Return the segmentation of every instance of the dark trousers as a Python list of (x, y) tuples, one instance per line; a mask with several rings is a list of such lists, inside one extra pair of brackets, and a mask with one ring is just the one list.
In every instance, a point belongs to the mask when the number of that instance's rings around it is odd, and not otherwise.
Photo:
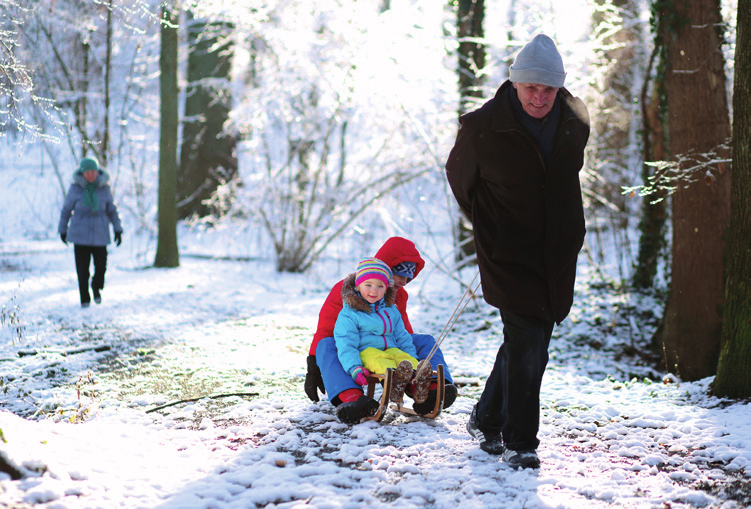
[(106, 246), (91, 246), (74, 244), (74, 249), (76, 269), (78, 280), (81, 303), (89, 303), (91, 299), (88, 291), (89, 279), (89, 269), (92, 256), (94, 264), (94, 274), (91, 281), (91, 286), (100, 290), (104, 288), (104, 284), (107, 261), (107, 250)]
[(548, 360), (548, 348), (555, 321), (523, 316), (502, 310), (504, 340), (498, 351), (494, 365), (477, 406), (477, 418), (480, 429), (486, 432), (501, 433), (506, 447), (513, 450), (537, 449), (539, 442), (537, 435), (539, 428), (541, 382)]

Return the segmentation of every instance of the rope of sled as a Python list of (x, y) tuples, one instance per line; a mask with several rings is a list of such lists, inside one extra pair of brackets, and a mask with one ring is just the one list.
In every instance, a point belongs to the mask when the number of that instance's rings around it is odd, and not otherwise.
[(479, 280), (475, 285), (475, 282), (479, 275), (479, 271), (478, 271), (468, 286), (464, 294), (457, 305), (444, 328), (438, 338), (435, 344), (426, 357), (421, 363), (420, 369), (425, 366), (430, 366), (429, 361), (438, 349), (443, 341), (475, 294), (480, 284)]

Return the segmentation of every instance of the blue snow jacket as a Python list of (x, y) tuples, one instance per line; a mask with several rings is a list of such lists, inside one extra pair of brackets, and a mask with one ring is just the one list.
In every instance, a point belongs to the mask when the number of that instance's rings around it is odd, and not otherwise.
[(397, 292), (392, 285), (388, 288), (384, 297), (379, 303), (371, 304), (361, 297), (355, 289), (355, 274), (351, 274), (343, 280), (342, 293), (343, 307), (338, 316), (334, 329), (334, 337), (340, 361), (345, 371), (351, 375), (355, 368), (362, 366), (360, 352), (369, 347), (385, 350), (391, 348), (397, 348), (417, 359), (417, 353), (412, 338), (405, 328), (400, 312), (394, 304)]
[[(96, 211), (93, 205), (85, 203), (85, 190), (88, 184), (79, 168), (73, 173), (73, 181), (64, 200), (58, 227), (58, 234), (66, 234), (66, 241), (79, 245), (94, 246), (105, 246), (111, 242), (109, 226), (110, 221), (115, 232), (123, 233), (120, 220), (109, 185), (110, 175), (100, 168), (98, 178), (94, 181), (96, 197), (95, 203)], [(70, 228), (67, 226), (70, 220)]]

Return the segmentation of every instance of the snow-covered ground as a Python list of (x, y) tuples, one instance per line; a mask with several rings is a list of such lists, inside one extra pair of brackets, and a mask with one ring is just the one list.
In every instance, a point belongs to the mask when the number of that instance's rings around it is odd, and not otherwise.
[[(0, 507), (95, 508), (411, 507), (458, 508), (601, 508), (747, 507), (751, 498), (751, 408), (747, 402), (721, 401), (708, 395), (709, 379), (687, 384), (655, 371), (634, 351), (644, 351), (662, 307), (657, 299), (629, 294), (601, 282), (582, 266), (572, 315), (555, 332), (542, 391), (540, 470), (515, 471), (482, 451), (465, 431), (466, 418), (479, 395), (499, 345), (501, 324), (496, 311), (480, 302), (471, 304), (441, 345), (461, 391), (455, 404), (433, 421), (391, 414), (383, 422), (348, 426), (337, 421), (328, 402), (311, 403), (303, 393), (305, 359), (322, 301), (342, 267), (310, 275), (275, 274), (272, 261), (230, 261), (183, 255), (180, 269), (153, 269), (134, 259), (127, 232), (123, 247), (111, 247), (104, 302), (87, 309), (79, 308), (72, 249), (54, 240), (7, 240), (0, 242), (0, 305), (4, 306), (0, 331), (0, 454), (24, 476), (18, 480), (0, 472)], [(458, 284), (430, 267), (411, 285), (410, 314), (415, 329), (438, 336), (463, 293)]]

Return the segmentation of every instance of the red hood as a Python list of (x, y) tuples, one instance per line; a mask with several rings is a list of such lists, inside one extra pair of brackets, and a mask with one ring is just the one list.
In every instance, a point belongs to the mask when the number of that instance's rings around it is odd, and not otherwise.
[(407, 239), (400, 237), (390, 237), (383, 245), (376, 254), (375, 257), (384, 262), (391, 268), (400, 263), (406, 261), (412, 262), (416, 264), (414, 280), (423, 268), (425, 264), (413, 242)]

